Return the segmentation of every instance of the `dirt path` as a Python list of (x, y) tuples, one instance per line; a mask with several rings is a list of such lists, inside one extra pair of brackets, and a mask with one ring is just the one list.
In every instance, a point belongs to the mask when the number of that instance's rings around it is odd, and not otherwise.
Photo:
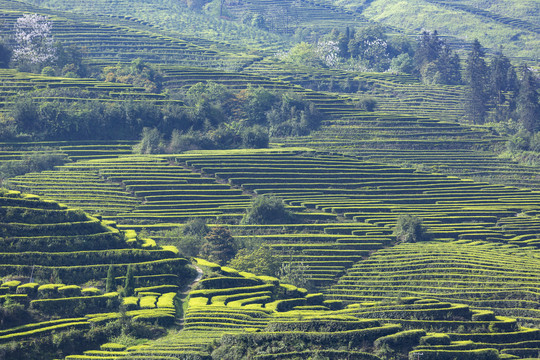
[[(189, 293), (198, 283), (202, 278), (204, 274), (203, 273), (202, 269), (201, 269), (197, 266), (193, 264), (194, 267), (197, 272), (197, 276), (196, 277), (190, 284), (186, 285), (180, 294), (180, 298), (183, 304), (185, 302), (187, 297), (188, 297)], [(181, 317), (177, 318), (175, 322), (175, 323), (180, 329), (183, 328), (184, 322), (184, 315), (185, 315), (182, 311)]]

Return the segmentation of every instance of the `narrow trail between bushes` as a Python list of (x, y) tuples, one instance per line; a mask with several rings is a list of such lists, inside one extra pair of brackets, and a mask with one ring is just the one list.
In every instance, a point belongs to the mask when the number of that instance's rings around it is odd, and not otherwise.
[[(180, 294), (180, 298), (183, 304), (188, 296), (190, 292), (198, 283), (202, 278), (204, 274), (202, 270), (197, 266), (193, 264), (194, 267), (197, 272), (197, 276), (195, 278), (190, 284), (186, 285)], [(180, 331), (183, 328), (184, 324), (184, 312), (182, 311), (181, 317), (177, 318), (175, 322), (175, 324), (179, 327)]]

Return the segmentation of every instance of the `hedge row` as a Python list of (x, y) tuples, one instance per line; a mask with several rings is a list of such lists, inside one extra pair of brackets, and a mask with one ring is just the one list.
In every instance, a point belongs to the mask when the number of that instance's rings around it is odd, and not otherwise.
[(344, 344), (361, 347), (364, 342), (372, 342), (380, 337), (396, 333), (401, 329), (401, 325), (386, 325), (378, 327), (355, 330), (332, 332), (303, 332), (299, 331), (287, 332), (264, 332), (252, 334), (245, 334), (231, 335), (225, 334), (222, 338), (222, 344), (227, 346), (246, 345), (249, 347), (257, 347), (263, 344), (274, 341), (292, 341), (296, 340), (303, 341), (318, 345), (335, 347)]
[(117, 293), (110, 293), (102, 295), (79, 297), (73, 297), (54, 299), (44, 299), (31, 301), (30, 305), (32, 309), (48, 315), (64, 315), (67, 313), (75, 315), (84, 315), (90, 313), (101, 312), (105, 309), (116, 310), (120, 304), (120, 301)]

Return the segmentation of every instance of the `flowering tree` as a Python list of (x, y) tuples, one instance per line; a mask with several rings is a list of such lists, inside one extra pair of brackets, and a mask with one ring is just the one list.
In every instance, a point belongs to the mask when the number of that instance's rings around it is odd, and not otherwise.
[(51, 33), (52, 27), (52, 22), (48, 21), (47, 17), (36, 14), (26, 14), (17, 19), (15, 26), (15, 47), (13, 51), (13, 61), (20, 66), (28, 66), (31, 70), (39, 69), (46, 64), (53, 62), (56, 58), (56, 53), (54, 45), (54, 40)]
[(333, 68), (337, 66), (339, 62), (339, 51), (338, 42), (336, 41), (326, 40), (328, 41), (319, 41), (315, 50), (315, 52), (320, 60), (329, 68)]

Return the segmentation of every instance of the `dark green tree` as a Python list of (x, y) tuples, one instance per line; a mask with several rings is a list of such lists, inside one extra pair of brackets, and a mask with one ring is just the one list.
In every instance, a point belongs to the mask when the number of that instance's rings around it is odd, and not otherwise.
[(114, 291), (116, 288), (115, 284), (115, 280), (113, 270), (113, 265), (110, 265), (107, 272), (106, 285), (106, 293), (108, 293)]
[(438, 58), (435, 62), (436, 67), (439, 75), (435, 82), (440, 84), (455, 85), (461, 84), (461, 68), (459, 55), (451, 50), (449, 46), (445, 44), (441, 49)]
[(247, 125), (253, 125), (257, 124), (266, 125), (266, 114), (279, 99), (275, 94), (260, 86), (256, 88), (249, 85), (245, 93), (245, 100), (243, 103), (243, 110), (246, 115)]
[(394, 229), (394, 234), (398, 241), (409, 242), (415, 242), (429, 240), (429, 235), (426, 228), (422, 225), (422, 219), (415, 216), (409, 215), (400, 215), (397, 222), (396, 226)]
[(270, 224), (289, 223), (294, 219), (293, 215), (285, 206), (282, 199), (271, 195), (263, 195), (255, 198), (247, 210), (241, 222), (243, 224)]
[(455, 85), (461, 83), (461, 69), (459, 56), (451, 50), (450, 46), (443, 40), (439, 38), (437, 31), (430, 32), (424, 31), (421, 36), (413, 59), (414, 67), (414, 73), (421, 76), (424, 83), (433, 83)]
[(250, 272), (259, 275), (277, 276), (281, 265), (281, 260), (270, 246), (266, 245), (263, 245), (253, 251), (249, 249), (241, 249), (231, 261), (230, 260), (229, 266), (237, 270)]
[(8, 68), (11, 60), (12, 55), (12, 51), (4, 44), (0, 42), (0, 68)]
[(140, 142), (133, 147), (133, 152), (137, 154), (154, 154), (162, 152), (164, 146), (163, 141), (163, 137), (159, 130), (155, 128), (150, 129), (145, 127), (142, 133)]
[(485, 54), (481, 45), (477, 39), (475, 39), (472, 45), (472, 49), (468, 56), (466, 63), (465, 79), (467, 84), (467, 99), (465, 106), (466, 115), (470, 121), (476, 124), (483, 124), (485, 121), (487, 110), (488, 93), (487, 89), (488, 69), (484, 58)]
[(211, 261), (224, 265), (233, 258), (236, 254), (234, 239), (228, 229), (224, 227), (219, 226), (213, 228), (207, 235), (205, 238), (205, 242), (202, 247), (200, 254), (203, 257)]
[(191, 219), (183, 226), (182, 231), (184, 235), (190, 235), (203, 237), (207, 235), (210, 231), (210, 229), (203, 218), (195, 218)]
[(538, 83), (531, 71), (526, 65), (520, 66), (521, 80), (519, 86), (519, 93), (517, 99), (517, 112), (519, 121), (526, 130), (532, 133), (540, 130), (540, 107), (538, 93)]
[(443, 46), (443, 42), (439, 39), (437, 30), (433, 31), (434, 32), (424, 31), (422, 33), (416, 51), (414, 55), (414, 64), (419, 74), (421, 70), (429, 63), (433, 62), (438, 59), (440, 53)]
[(135, 282), (133, 270), (131, 263), (129, 266), (128, 264), (127, 270), (124, 288), (124, 296), (131, 296), (134, 294), (135, 286)]
[(493, 58), (490, 64), (489, 69), (489, 92), (493, 100), (496, 104), (500, 104), (504, 103), (506, 99), (503, 92), (510, 91), (509, 77), (513, 76), (509, 74), (513, 69), (509, 59), (501, 53), (503, 52), (499, 50), (499, 51)]

